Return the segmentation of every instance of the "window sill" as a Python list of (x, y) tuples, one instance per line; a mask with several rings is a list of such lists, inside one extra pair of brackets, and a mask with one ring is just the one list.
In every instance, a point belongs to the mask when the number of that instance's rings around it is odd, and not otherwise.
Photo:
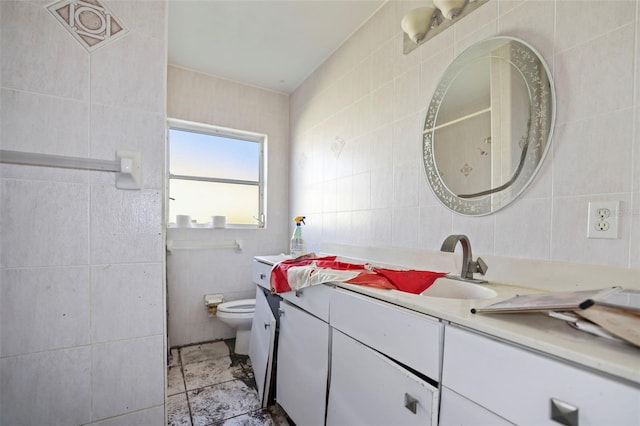
[(180, 227), (172, 223), (167, 226), (167, 230), (194, 230), (198, 229), (200, 230), (204, 229), (213, 230), (255, 230), (264, 229), (267, 227), (260, 227), (257, 225), (230, 224), (228, 224), (224, 227), (213, 227), (212, 223), (204, 224), (194, 224), (189, 227)]

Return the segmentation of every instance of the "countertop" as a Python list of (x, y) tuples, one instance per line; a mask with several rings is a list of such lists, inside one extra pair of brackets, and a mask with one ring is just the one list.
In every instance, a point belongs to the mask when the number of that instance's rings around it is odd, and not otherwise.
[[(471, 314), (471, 308), (484, 306), (520, 294), (539, 293), (543, 291), (537, 289), (493, 282), (481, 284), (495, 291), (498, 295), (492, 299), (468, 300), (421, 296), (394, 290), (385, 290), (344, 283), (328, 283), (328, 284), (399, 306), (413, 311), (445, 320), (522, 346), (564, 360), (640, 385), (640, 348), (626, 344), (599, 337), (571, 328), (566, 322), (550, 317), (543, 313), (485, 314)], [(256, 259), (265, 263), (273, 264), (290, 257), (283, 255), (276, 256), (257, 256)], [(449, 281), (448, 277), (438, 279)]]

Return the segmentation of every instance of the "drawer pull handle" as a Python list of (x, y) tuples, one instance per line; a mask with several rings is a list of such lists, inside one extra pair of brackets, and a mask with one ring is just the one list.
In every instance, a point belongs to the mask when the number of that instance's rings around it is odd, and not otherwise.
[(414, 414), (416, 414), (417, 410), (417, 408), (418, 400), (413, 397), (407, 393), (406, 392), (404, 396), (405, 404), (405, 408), (406, 408)]
[(278, 309), (279, 315), (280, 317), (284, 316), (285, 311), (283, 310), (285, 309), (280, 308)]
[(259, 280), (264, 280), (266, 278), (266, 274), (262, 273), (261, 273), (259, 277), (261, 279)]
[(572, 405), (554, 398), (550, 398), (551, 410), (551, 419), (561, 424), (568, 426), (579, 426), (578, 417), (579, 411), (578, 407)]
[(264, 327), (266, 331), (270, 326), (270, 324), (268, 323), (264, 323)]

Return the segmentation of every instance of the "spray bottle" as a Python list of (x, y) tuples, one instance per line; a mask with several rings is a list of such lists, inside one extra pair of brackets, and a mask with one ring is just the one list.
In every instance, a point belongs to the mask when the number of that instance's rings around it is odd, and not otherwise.
[(306, 246), (304, 240), (302, 236), (301, 224), (305, 224), (304, 223), (305, 216), (298, 216), (293, 219), (296, 224), (290, 243), (290, 253), (293, 258), (296, 258), (305, 254), (306, 252)]

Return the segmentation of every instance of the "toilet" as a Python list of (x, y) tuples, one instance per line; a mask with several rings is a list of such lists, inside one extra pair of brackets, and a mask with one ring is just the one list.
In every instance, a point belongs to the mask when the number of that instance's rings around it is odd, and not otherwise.
[(254, 315), (256, 299), (242, 299), (223, 303), (217, 306), (217, 311), (216, 316), (224, 323), (231, 327), (236, 329), (235, 354), (248, 355), (252, 320)]

